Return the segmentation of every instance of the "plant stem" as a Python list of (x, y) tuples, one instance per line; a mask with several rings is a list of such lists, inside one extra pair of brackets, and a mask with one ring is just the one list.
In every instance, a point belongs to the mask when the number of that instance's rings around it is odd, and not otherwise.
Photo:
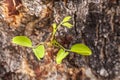
[(56, 33), (59, 27), (61, 26), (62, 22), (56, 27), (55, 31), (53, 30), (52, 36), (50, 41), (53, 41)]
[(34, 46), (32, 46), (32, 50), (33, 49), (41, 45), (44, 45), (46, 43), (44, 42), (40, 42), (40, 43)]
[(58, 47), (64, 49), (65, 51), (69, 51), (65, 48), (59, 43), (55, 40), (53, 40), (53, 44)]

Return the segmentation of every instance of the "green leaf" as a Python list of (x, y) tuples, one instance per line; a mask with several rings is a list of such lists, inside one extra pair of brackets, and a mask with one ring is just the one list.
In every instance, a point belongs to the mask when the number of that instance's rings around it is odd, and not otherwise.
[(83, 55), (91, 55), (92, 53), (92, 52), (86, 45), (82, 44), (76, 44), (72, 46), (70, 51)]
[(57, 54), (56, 60), (57, 64), (60, 64), (62, 61), (69, 53), (64, 51), (63, 49), (60, 49)]
[(73, 25), (67, 22), (65, 23), (62, 24), (62, 25), (68, 28), (72, 28)]
[(40, 60), (40, 58), (43, 58), (45, 53), (45, 50), (44, 45), (39, 45), (39, 46), (33, 49), (33, 51), (38, 60)]
[(12, 39), (12, 43), (16, 43), (15, 44), (27, 47), (32, 47), (32, 43), (30, 39), (25, 36), (17, 36)]
[(71, 17), (72, 16), (67, 16), (63, 19), (62, 23), (69, 21), (70, 21)]

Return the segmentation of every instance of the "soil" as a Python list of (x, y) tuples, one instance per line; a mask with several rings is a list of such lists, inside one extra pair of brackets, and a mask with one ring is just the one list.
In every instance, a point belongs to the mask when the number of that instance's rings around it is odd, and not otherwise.
[[(120, 80), (120, 0), (4, 0), (6, 1), (0, 0), (0, 80)], [(11, 42), (12, 38), (16, 36), (23, 35), (29, 37), (32, 41), (34, 46), (41, 42), (48, 41), (52, 33), (52, 23), (54, 22), (59, 23), (64, 17), (68, 15), (72, 17), (71, 23), (73, 24), (73, 28), (69, 29), (61, 27), (56, 34), (56, 38), (64, 47), (69, 48), (76, 43), (83, 43), (87, 45), (92, 51), (92, 56), (82, 56), (78, 54), (71, 53), (65, 58), (61, 64), (56, 64), (55, 59), (56, 54), (57, 50), (56, 48), (50, 48), (46, 47), (46, 54), (44, 58), (40, 60), (37, 59), (30, 48), (23, 47), (16, 45)], [(7, 8), (9, 3), (9, 7), (10, 7), (13, 1), (15, 1), (11, 8)], [(11, 1), (11, 4), (8, 2)]]

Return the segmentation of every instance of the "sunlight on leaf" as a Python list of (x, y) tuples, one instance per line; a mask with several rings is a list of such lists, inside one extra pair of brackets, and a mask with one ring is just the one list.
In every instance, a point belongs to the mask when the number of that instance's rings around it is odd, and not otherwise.
[(63, 49), (60, 49), (57, 54), (56, 60), (57, 64), (60, 64), (62, 61), (69, 53), (64, 51)]
[(58, 24), (54, 23), (52, 24), (53, 28), (53, 35), (54, 35), (56, 31), (57, 25)]
[(68, 28), (72, 28), (73, 25), (67, 22), (65, 23), (62, 24), (62, 25)]
[(33, 51), (38, 60), (40, 60), (40, 58), (43, 58), (45, 53), (45, 50), (44, 45), (41, 45), (33, 49)]
[(52, 25), (55, 30), (57, 26), (57, 25), (58, 24), (54, 23)]
[(86, 45), (82, 44), (76, 44), (72, 46), (70, 51), (83, 55), (91, 55), (92, 53), (92, 52)]
[(12, 43), (16, 43), (15, 44), (27, 47), (32, 47), (32, 43), (30, 39), (25, 36), (17, 36), (12, 39)]
[(63, 19), (62, 23), (69, 21), (70, 21), (71, 17), (72, 16), (67, 16)]

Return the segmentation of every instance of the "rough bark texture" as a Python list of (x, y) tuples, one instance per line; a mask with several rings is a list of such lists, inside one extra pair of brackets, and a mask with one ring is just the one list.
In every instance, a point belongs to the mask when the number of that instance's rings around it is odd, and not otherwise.
[[(22, 8), (19, 8), (19, 13), (22, 13), (22, 17), (17, 21), (18, 18), (15, 16), (21, 16), (19, 15), (15, 15), (5, 17), (3, 11), (7, 8), (3, 8), (5, 7), (2, 0), (0, 0), (1, 4), (0, 13), (0, 80), (120, 80), (120, 1), (118, 0), (62, 0), (26, 0), (22, 0)], [(60, 28), (56, 36), (57, 40), (65, 47), (69, 48), (72, 44), (77, 43), (84, 43), (90, 47), (93, 53), (91, 56), (85, 57), (74, 53), (70, 53), (70, 55), (65, 59), (64, 59), (62, 64), (58, 66), (55, 62), (55, 53), (52, 53), (56, 50), (47, 49), (46, 55), (42, 60), (38, 61), (35, 57), (32, 51), (28, 48), (21, 47), (13, 44), (12, 45), (11, 40), (14, 36), (21, 35), (25, 35), (32, 39), (33, 45), (35, 45), (42, 41), (46, 41), (50, 35), (52, 31), (51, 29), (51, 25), (54, 21), (55, 22), (59, 23), (64, 17), (69, 15), (73, 17), (71, 22), (74, 26), (72, 29)], [(12, 24), (17, 22), (20, 24)]]

